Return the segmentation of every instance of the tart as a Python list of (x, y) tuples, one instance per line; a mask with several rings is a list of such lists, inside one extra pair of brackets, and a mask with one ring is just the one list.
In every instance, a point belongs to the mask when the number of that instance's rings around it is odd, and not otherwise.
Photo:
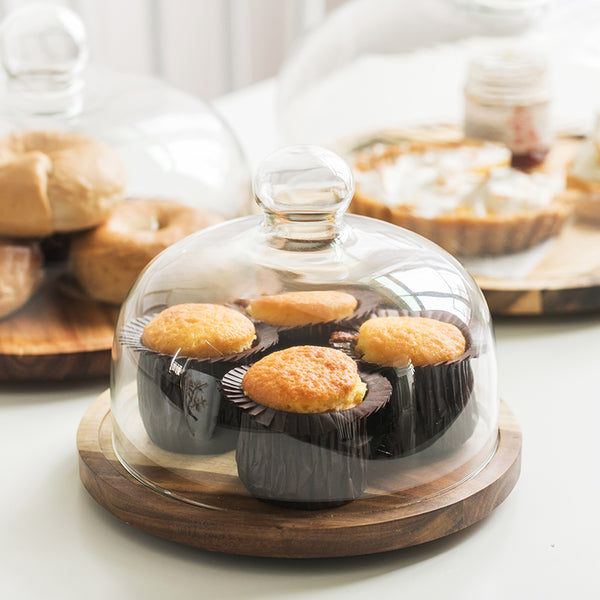
[(540, 172), (525, 173), (509, 166), (511, 157), (509, 150), (502, 145), (485, 141), (465, 140), (460, 142), (410, 142), (373, 146), (357, 155), (353, 164), (356, 188), (351, 207), (351, 212), (385, 220), (413, 231), (433, 241), (454, 255), (465, 256), (497, 255), (524, 250), (558, 234), (573, 210), (565, 191), (563, 178)]

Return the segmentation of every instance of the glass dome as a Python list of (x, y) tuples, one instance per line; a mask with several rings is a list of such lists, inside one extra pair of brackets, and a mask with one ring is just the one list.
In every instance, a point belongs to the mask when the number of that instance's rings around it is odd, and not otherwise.
[[(498, 401), (494, 344), (488, 308), (477, 285), (454, 258), (426, 239), (383, 221), (345, 214), (353, 193), (353, 176), (347, 163), (338, 155), (320, 146), (288, 146), (265, 158), (253, 180), (256, 201), (265, 214), (241, 217), (198, 232), (164, 250), (141, 274), (121, 308), (112, 356), (111, 403), (114, 448), (126, 470), (153, 489), (193, 505), (228, 511), (310, 509), (357, 505), (365, 498), (388, 498), (406, 505), (442, 492), (477, 473), (492, 457), (498, 441)], [(383, 352), (393, 346), (393, 356), (383, 357), (377, 349), (378, 336), (385, 340)], [(388, 325), (394, 339), (385, 338)]]
[(0, 117), (0, 136), (23, 130), (57, 130), (78, 132), (104, 142), (117, 152), (126, 173), (125, 196), (132, 198), (164, 198), (215, 212), (228, 219), (246, 213), (251, 205), (251, 190), (248, 166), (238, 142), (226, 123), (208, 104), (152, 78), (100, 68), (88, 64), (89, 54), (85, 29), (77, 14), (65, 7), (46, 3), (31, 3), (15, 10), (6, 17), (0, 29), (0, 58), (4, 71), (4, 95)]
[(409, 0), (349, 0), (303, 38), (282, 66), (278, 84), (278, 128), (282, 143), (318, 143), (344, 153), (375, 139), (386, 140), (405, 135), (415, 127), (447, 126), (461, 128), (465, 120), (465, 88), (473, 62), (481, 62), (488, 54), (507, 49), (520, 57), (532, 52), (544, 59), (547, 68), (550, 122), (555, 131), (583, 132), (590, 129), (597, 109), (599, 54), (596, 28), (599, 12), (597, 2), (560, 3), (543, 0), (427, 0), (416, 3)]

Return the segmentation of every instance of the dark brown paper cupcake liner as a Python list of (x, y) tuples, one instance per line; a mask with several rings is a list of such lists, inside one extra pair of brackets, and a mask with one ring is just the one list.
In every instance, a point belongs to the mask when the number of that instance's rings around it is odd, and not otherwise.
[(476, 424), (473, 412), (475, 402), (470, 398), (473, 381), (473, 375), (468, 361), (448, 365), (440, 364), (430, 369), (425, 367), (411, 367), (401, 368), (385, 367), (380, 371), (392, 384), (392, 395), (388, 404), (378, 413), (372, 416), (368, 422), (368, 428), (371, 438), (371, 458), (396, 458), (416, 453), (429, 447), (445, 434), (468, 406), (473, 418), (468, 420), (470, 427), (464, 427), (454, 433), (454, 438), (447, 446), (457, 448), (470, 437)]
[(139, 358), (137, 377), (139, 412), (147, 434), (154, 444), (167, 451), (190, 454), (215, 454), (233, 450), (237, 440), (237, 430), (233, 427), (224, 427), (220, 421), (221, 406), (226, 403), (222, 400), (218, 385), (219, 381), (218, 377), (186, 366), (186, 359), (173, 359), (169, 362), (168, 357), (142, 353)]
[(347, 503), (361, 496), (367, 484), (367, 470), (368, 446), (364, 421), (359, 421), (346, 433), (347, 439), (354, 442), (352, 452), (339, 452), (339, 435), (334, 431), (314, 436), (297, 437), (271, 430), (255, 421), (249, 413), (243, 413), (236, 453), (236, 458), (239, 477), (251, 495), (263, 501), (295, 509), (314, 510), (336, 507)]
[(183, 453), (220, 453), (234, 448), (241, 418), (238, 408), (222, 400), (219, 383), (221, 376), (235, 365), (254, 360), (277, 342), (277, 336), (275, 328), (262, 324), (256, 326), (257, 340), (251, 349), (237, 354), (201, 359), (170, 355), (153, 351), (144, 346), (141, 339), (144, 328), (154, 315), (150, 315), (131, 320), (118, 335), (122, 344), (138, 353), (138, 405), (143, 424), (151, 440), (162, 449)]
[(288, 413), (262, 406), (246, 397), (241, 388), (241, 381), (247, 368), (239, 367), (227, 374), (222, 381), (223, 392), (229, 400), (242, 408), (242, 420), (236, 453), (239, 476), (251, 495), (264, 501), (299, 509), (319, 509), (342, 505), (360, 497), (367, 484), (367, 464), (369, 452), (369, 440), (367, 430), (367, 417), (382, 408), (388, 400), (391, 390), (389, 382), (381, 375), (360, 373), (367, 386), (367, 395), (361, 404), (356, 407), (335, 413), (311, 414)]

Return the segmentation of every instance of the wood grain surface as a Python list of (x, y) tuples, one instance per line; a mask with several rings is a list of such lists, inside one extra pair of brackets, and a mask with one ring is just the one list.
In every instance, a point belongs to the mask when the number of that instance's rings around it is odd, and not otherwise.
[[(464, 474), (450, 473), (429, 484), (427, 492), (415, 501), (398, 494), (381, 492), (334, 509), (306, 511), (275, 507), (257, 500), (245, 493), (233, 470), (216, 462), (214, 472), (196, 473), (193, 485), (180, 468), (166, 469), (157, 466), (153, 474), (155, 488), (140, 483), (117, 461), (112, 442), (113, 428), (110, 407), (110, 398), (108, 390), (92, 404), (81, 421), (77, 437), (81, 481), (93, 498), (116, 517), (148, 533), (179, 543), (209, 550), (244, 555), (295, 558), (312, 558), (369, 554), (411, 546), (447, 536), (484, 518), (509, 495), (520, 474), (521, 433), (518, 425), (506, 405), (501, 405), (498, 445), (490, 461), (472, 477), (464, 479)], [(159, 492), (161, 488), (188, 493), (189, 485), (197, 486), (197, 497), (190, 502)]]
[(475, 274), (474, 278), (482, 290), (493, 315), (542, 315), (580, 313), (600, 310), (600, 227), (575, 222), (568, 225), (556, 240), (552, 241), (547, 253), (539, 264), (525, 277), (518, 279), (488, 277)]
[(11, 316), (0, 321), (0, 381), (11, 381), (60, 380), (108, 375), (110, 368), (110, 353), (118, 311), (117, 307), (101, 304), (75, 295), (63, 293), (59, 284), (61, 274), (49, 272), (41, 287), (25, 306)]

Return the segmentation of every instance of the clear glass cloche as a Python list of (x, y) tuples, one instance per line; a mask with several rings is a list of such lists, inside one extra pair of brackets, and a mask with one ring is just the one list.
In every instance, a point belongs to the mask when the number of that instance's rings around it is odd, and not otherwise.
[(193, 505), (229, 511), (275, 506), (282, 510), (334, 509), (369, 498), (393, 495), (398, 502), (407, 504), (443, 491), (477, 473), (493, 454), (498, 440), (498, 399), (496, 361), (489, 311), (480, 289), (455, 259), (428, 240), (386, 222), (345, 213), (355, 188), (350, 167), (339, 155), (316, 145), (283, 147), (266, 158), (255, 173), (254, 194), (263, 214), (236, 218), (190, 235), (162, 252), (141, 274), (121, 307), (112, 355), (111, 404), (114, 449), (128, 471), (153, 489)]
[(0, 59), (4, 73), (4, 84), (0, 116), (0, 136), (23, 130), (57, 130), (78, 132), (106, 143), (118, 153), (126, 174), (125, 196), (132, 198), (164, 198), (212, 211), (228, 219), (246, 213), (251, 205), (251, 187), (247, 163), (237, 139), (223, 119), (207, 103), (153, 78), (101, 68), (88, 63), (89, 53), (85, 28), (77, 14), (66, 7), (47, 3), (30, 3), (10, 12), (0, 26)]

